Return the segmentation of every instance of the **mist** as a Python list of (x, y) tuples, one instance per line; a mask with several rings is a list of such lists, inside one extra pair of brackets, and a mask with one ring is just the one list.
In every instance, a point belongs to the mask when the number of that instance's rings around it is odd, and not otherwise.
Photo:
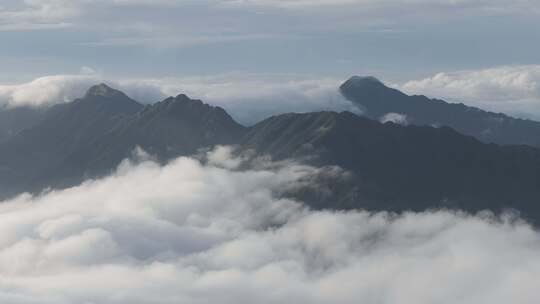
[(300, 186), (323, 169), (301, 165), (292, 161), (279, 162), (236, 154), (233, 147), (219, 147), (201, 156), (181, 157), (161, 166), (140, 149), (133, 160), (126, 160), (108, 177), (88, 181), (71, 189), (49, 191), (37, 196), (25, 194), (0, 204), (0, 302), (8, 303), (359, 303), (538, 303), (537, 280), (540, 275), (540, 234), (526, 223), (511, 215), (495, 216), (487, 212), (474, 215), (448, 211), (430, 211), (397, 215), (388, 213), (312, 211), (301, 202), (282, 197), (284, 190)]

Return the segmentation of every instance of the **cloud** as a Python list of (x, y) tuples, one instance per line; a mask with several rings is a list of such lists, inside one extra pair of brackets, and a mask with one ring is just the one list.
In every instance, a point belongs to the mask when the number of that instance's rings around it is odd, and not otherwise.
[[(0, 85), (0, 104), (14, 107), (23, 105), (44, 106), (71, 101), (82, 96), (89, 87), (100, 82), (105, 82), (123, 91), (136, 100), (146, 104), (154, 103), (168, 97), (184, 93), (191, 97), (200, 99), (207, 103), (223, 107), (236, 119), (245, 124), (252, 124), (270, 116), (288, 112), (305, 112), (326, 110), (339, 111), (359, 111), (352, 104), (343, 98), (337, 89), (342, 82), (340, 79), (319, 77), (307, 75), (283, 74), (228, 73), (209, 76), (174, 77), (166, 78), (109, 78), (88, 67), (82, 67), (81, 74), (44, 76), (25, 83), (5, 85)], [(504, 113), (520, 117), (540, 119), (540, 66), (508, 66), (479, 70), (471, 70), (448, 73), (440, 73), (430, 78), (409, 81), (395, 86), (410, 94), (422, 94), (432, 97), (441, 98), (451, 102), (461, 102), (487, 110)], [(380, 118), (385, 121), (398, 118), (395, 113)]]
[(93, 75), (97, 73), (95, 70), (90, 67), (86, 66), (82, 66), (84, 67), (81, 67), (80, 72), (82, 74)]
[[(168, 48), (172, 47), (177, 48), (191, 47), (194, 46), (216, 44), (243, 41), (275, 39), (277, 36), (261, 34), (233, 34), (228, 36), (215, 35), (203, 36), (205, 35), (191, 36), (155, 36), (149, 37), (145, 36), (109, 38), (96, 42), (81, 43), (80, 45), (87, 46), (146, 46), (151, 45), (157, 48)], [(278, 36), (280, 38), (284, 38), (284, 36)]]
[[(161, 92), (162, 96), (176, 95), (180, 92), (185, 93), (193, 98), (198, 98), (208, 103), (223, 107), (234, 117), (243, 123), (249, 124), (254, 123), (270, 116), (290, 112), (305, 112), (326, 110), (341, 111), (358, 111), (358, 109), (340, 95), (338, 88), (341, 81), (336, 79), (284, 74), (285, 75), (231, 73), (216, 76), (161, 79), (128, 80), (119, 82), (120, 86), (125, 88), (126, 92), (133, 92), (135, 96), (145, 92)], [(141, 96), (142, 100), (149, 97)]]
[(409, 93), (420, 94), (461, 102), (474, 106), (493, 111), (507, 113), (519, 116), (540, 119), (540, 65), (528, 65), (524, 66), (504, 66), (478, 70), (470, 70), (447, 73), (439, 73), (431, 77), (407, 82), (400, 87)]
[(384, 115), (379, 119), (380, 122), (385, 123), (390, 122), (401, 125), (407, 125), (408, 123), (408, 119), (406, 115), (398, 113), (388, 113)]
[(68, 102), (83, 96), (84, 92), (91, 86), (99, 82), (100, 77), (92, 73), (88, 74), (89, 71), (87, 67), (83, 69), (84, 74), (64, 75), (56, 75), (40, 77), (29, 82), (20, 84), (4, 85), (0, 85), (0, 105), (11, 107), (24, 106), (36, 107), (53, 105), (54, 104)]
[(24, 195), (0, 205), (0, 302), (5, 303), (279, 303), (287, 302), (304, 303), (455, 303), (457, 298), (462, 303), (538, 303), (537, 279), (540, 274), (540, 234), (515, 218), (497, 219), (487, 214), (477, 216), (448, 212), (407, 213), (399, 217), (384, 213), (311, 211), (296, 202), (276, 196), (283, 188), (290, 187), (319, 169), (287, 163), (283, 165), (269, 164), (240, 170), (232, 163), (247, 161), (234, 159), (231, 148), (223, 147), (208, 154), (209, 162), (183, 157), (164, 166), (148, 161), (136, 163), (125, 161), (111, 177), (90, 181), (70, 189), (51, 192), (38, 197)]
[(43, 29), (60, 28), (70, 26), (69, 20), (78, 16), (82, 13), (76, 1), (62, 0), (27, 0), (21, 1), (23, 5), (12, 8), (0, 7), (0, 31), (5, 30), (26, 30)]
[(81, 75), (58, 75), (41, 77), (27, 83), (12, 85), (0, 85), (0, 103), (12, 107), (25, 105), (36, 106), (46, 106), (59, 103), (68, 102), (83, 95), (90, 86), (104, 81), (125, 92), (134, 99), (147, 104), (159, 101), (169, 96), (175, 96), (182, 92), (193, 98), (198, 98), (207, 103), (223, 107), (232, 115), (242, 123), (250, 124), (273, 115), (288, 112), (304, 112), (326, 110), (342, 111), (346, 110), (357, 111), (355, 107), (345, 100), (338, 91), (340, 81), (335, 79), (293, 75), (252, 74), (234, 73), (203, 77), (163, 78), (145, 79), (110, 79), (94, 72), (91, 68), (83, 67)]
[[(295, 19), (308, 13), (312, 15), (308, 28), (321, 28), (321, 21), (332, 21), (336, 22), (326, 28), (332, 28), (338, 24), (342, 27), (349, 28), (359, 26), (363, 28), (386, 26), (400, 21), (417, 19), (435, 21), (445, 18), (461, 17), (465, 15), (479, 16), (490, 15), (527, 15), (540, 13), (536, 0), (517, 0), (513, 1), (499, 0), (488, 1), (482, 0), (326, 0), (161, 0), (154, 1), (138, 0), (27, 0), (18, 4), (0, 8), (0, 30), (29, 30), (71, 27), (82, 29), (97, 29), (104, 34), (110, 34), (102, 41), (90, 41), (89, 44), (100, 45), (126, 45), (144, 43), (151, 48), (156, 36), (175, 38), (183, 32), (184, 19), (190, 22), (197, 22), (200, 26), (189, 28), (192, 36), (187, 38), (191, 43), (210, 38), (226, 41), (235, 41), (235, 37), (258, 37), (269, 33), (269, 25), (274, 20), (275, 33), (291, 33), (291, 29), (301, 32), (295, 25)], [(150, 33), (126, 31), (119, 37), (113, 33), (129, 28), (125, 20), (130, 20), (134, 29), (142, 24), (153, 29)], [(290, 20), (286, 28), (275, 23), (276, 18)], [(186, 18), (169, 18), (171, 12)], [(254, 13), (258, 16), (254, 18), (238, 13)], [(184, 46), (178, 41), (168, 47)], [(217, 32), (221, 33), (214, 38), (207, 34)], [(347, 19), (345, 23), (339, 20), (340, 16)], [(137, 22), (133, 25), (133, 17), (137, 17)], [(193, 19), (205, 20), (199, 23)], [(154, 14), (144, 14), (150, 10)], [(228, 26), (223, 28), (224, 21)], [(308, 23), (304, 22), (302, 28)], [(358, 18), (359, 13), (363, 18)]]

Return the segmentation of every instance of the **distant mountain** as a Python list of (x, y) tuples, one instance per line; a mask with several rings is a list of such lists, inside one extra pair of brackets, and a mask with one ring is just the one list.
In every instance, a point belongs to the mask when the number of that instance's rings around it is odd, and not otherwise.
[(378, 120), (388, 113), (395, 113), (404, 115), (410, 124), (434, 126), (449, 126), (461, 133), (473, 136), (486, 143), (509, 144), (522, 144), (540, 147), (540, 122), (514, 118), (503, 114), (484, 111), (474, 107), (470, 107), (460, 103), (448, 103), (442, 100), (428, 98), (424, 96), (409, 96), (395, 89), (386, 86), (374, 77), (364, 77), (354, 76), (341, 85), (340, 90), (345, 97), (362, 109), (366, 117)]
[(25, 191), (38, 192), (46, 187), (61, 188), (74, 185), (86, 179), (108, 174), (112, 170), (138, 146), (164, 162), (177, 156), (194, 154), (200, 149), (220, 144), (233, 144), (281, 159), (292, 158), (318, 167), (339, 166), (347, 172), (347, 178), (342, 179), (340, 174), (321, 174), (315, 187), (305, 187), (286, 194), (303, 199), (314, 208), (346, 209), (357, 208), (392, 211), (419, 210), (440, 207), (458, 208), (470, 211), (512, 208), (519, 210), (536, 222), (540, 222), (540, 149), (524, 146), (503, 146), (483, 143), (470, 136), (463, 135), (448, 127), (404, 126), (392, 123), (383, 123), (350, 113), (320, 112), (300, 114), (285, 114), (271, 117), (249, 128), (237, 123), (221, 108), (208, 105), (183, 95), (171, 97), (152, 105), (143, 106), (121, 92), (102, 84), (91, 88), (84, 97), (71, 103), (58, 105), (47, 110), (43, 120), (0, 144), (0, 194), (4, 197)]

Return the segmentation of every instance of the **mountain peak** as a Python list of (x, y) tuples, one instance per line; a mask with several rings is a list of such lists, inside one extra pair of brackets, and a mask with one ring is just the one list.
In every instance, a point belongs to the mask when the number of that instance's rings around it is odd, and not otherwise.
[(211, 107), (200, 100), (198, 99), (193, 99), (188, 96), (184, 94), (178, 94), (173, 100), (172, 98), (173, 102), (188, 105), (206, 106)]
[(381, 81), (376, 78), (372, 76), (352, 76), (341, 86), (344, 87), (352, 87), (362, 89), (367, 89), (386, 88), (386, 87)]
[[(387, 86), (376, 78), (371, 76), (362, 77), (360, 76), (353, 76), (346, 81), (340, 86), (340, 90), (343, 96), (361, 109), (365, 115), (373, 119), (379, 119), (381, 116), (390, 112), (402, 113), (402, 107), (406, 107), (407, 103), (399, 102), (408, 96), (398, 90), (391, 88)], [(391, 111), (387, 109), (394, 109)]]
[(100, 83), (89, 88), (85, 95), (85, 97), (98, 96), (105, 97), (109, 97), (121, 94), (121, 96), (125, 94), (120, 91), (112, 88), (106, 84), (104, 83)]
[(189, 109), (198, 109), (198, 111), (204, 110), (204, 109), (208, 110), (214, 107), (204, 103), (200, 100), (196, 99), (192, 99), (184, 94), (180, 94), (175, 97), (171, 96), (167, 98), (161, 102), (156, 103), (152, 108), (155, 110), (172, 113), (177, 113), (184, 112)]
[(235, 124), (237, 124), (227, 112), (222, 108), (218, 106), (212, 106), (203, 102), (198, 99), (193, 99), (184, 94), (180, 94), (175, 97), (169, 97), (162, 101), (146, 107), (144, 115), (163, 115), (176, 118), (177, 119), (185, 119), (188, 121), (194, 121), (203, 118), (213, 117), (213, 118), (224, 121), (225, 120)]
[(349, 78), (349, 81), (358, 82), (364, 82), (379, 83), (383, 84), (382, 83), (380, 80), (373, 76), (358, 76), (356, 75)]
[(65, 104), (71, 109), (83, 112), (96, 111), (113, 114), (123, 113), (128, 114), (136, 112), (142, 108), (142, 105), (132, 99), (122, 92), (110, 87), (104, 83), (100, 83), (89, 88), (83, 98), (76, 99), (73, 103)]

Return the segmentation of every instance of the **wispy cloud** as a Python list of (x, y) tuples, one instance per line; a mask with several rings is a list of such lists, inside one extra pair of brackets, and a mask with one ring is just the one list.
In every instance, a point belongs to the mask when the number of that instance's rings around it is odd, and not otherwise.
[(177, 35), (169, 36), (165, 35), (155, 35), (151, 36), (139, 35), (128, 37), (107, 38), (100, 41), (80, 43), (80, 45), (87, 46), (151, 46), (155, 48), (180, 48), (204, 45), (208, 45), (243, 41), (264, 40), (278, 38), (282, 39), (288, 37), (285, 35), (255, 34), (230, 34), (205, 36), (201, 35), (197, 36), (183, 36)]
[(46, 29), (59, 28), (66, 27), (71, 25), (70, 20), (82, 14), (80, 7), (76, 1), (58, 0), (27, 0), (22, 2), (22, 5), (11, 8), (0, 7), (0, 30), (23, 30)]
[[(238, 33), (251, 34), (262, 34), (271, 29), (267, 24), (272, 24), (271, 20), (285, 19), (291, 21), (287, 24), (273, 23), (274, 29), (280, 31), (288, 27), (290, 34), (291, 26), (298, 27), (296, 19), (300, 16), (306, 17), (300, 28), (320, 28), (323, 20), (334, 20), (330, 28), (339, 25), (349, 27), (356, 26), (358, 31), (378, 24), (387, 26), (407, 16), (418, 19), (435, 21), (443, 17), (453, 17), (467, 15), (496, 15), (535, 14), (539, 12), (537, 0), (518, 0), (514, 1), (498, 0), (493, 1), (475, 0), (454, 1), (448, 0), (310, 0), (204, 0), (200, 1), (186, 0), (163, 0), (157, 1), (135, 0), (26, 0), (17, 5), (0, 8), (0, 29), (7, 30), (49, 29), (55, 27), (100, 28), (105, 25), (110, 31), (126, 25), (126, 20), (153, 25), (163, 26), (182, 32), (185, 19), (191, 21), (202, 20), (201, 25), (207, 24), (203, 30), (219, 31), (220, 28), (233, 26)], [(191, 32), (198, 32), (200, 28), (192, 27)], [(169, 18), (175, 14), (180, 18)], [(339, 22), (339, 17), (347, 19)], [(422, 14), (416, 14), (421, 9)], [(154, 13), (146, 14), (149, 10)]]

